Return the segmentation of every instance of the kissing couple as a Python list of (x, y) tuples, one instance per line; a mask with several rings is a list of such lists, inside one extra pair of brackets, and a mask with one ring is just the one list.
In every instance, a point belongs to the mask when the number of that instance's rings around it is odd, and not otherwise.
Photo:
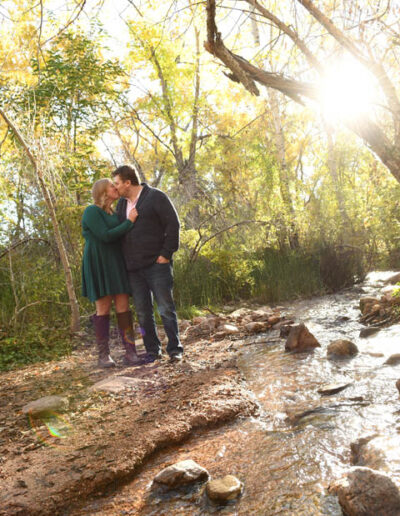
[[(172, 361), (182, 361), (183, 347), (179, 338), (178, 322), (173, 296), (173, 253), (179, 248), (179, 218), (171, 201), (165, 193), (140, 181), (137, 171), (129, 166), (120, 166), (112, 173), (113, 181), (107, 178), (96, 181), (92, 188), (93, 204), (85, 209), (82, 219), (82, 230), (85, 241), (82, 265), (82, 295), (96, 304), (96, 313), (93, 318), (99, 357), (98, 364), (102, 368), (114, 367), (115, 363), (110, 354), (109, 346), (110, 312), (113, 301), (120, 335), (125, 350), (124, 365), (131, 366), (154, 362), (161, 357), (162, 351), (155, 324), (153, 299), (155, 299), (168, 340), (166, 351)], [(146, 353), (139, 358), (136, 350), (132, 314), (130, 307), (130, 295), (132, 297)], [(112, 204), (118, 200), (115, 212)]]

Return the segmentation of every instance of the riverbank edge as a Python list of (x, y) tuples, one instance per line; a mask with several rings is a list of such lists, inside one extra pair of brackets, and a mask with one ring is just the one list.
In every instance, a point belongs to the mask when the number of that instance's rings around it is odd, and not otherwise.
[[(67, 508), (78, 507), (86, 499), (129, 481), (155, 453), (170, 446), (186, 441), (194, 432), (226, 424), (240, 417), (256, 416), (258, 412), (258, 406), (252, 394), (247, 388), (237, 366), (237, 352), (230, 339), (220, 341), (200, 340), (187, 346), (184, 362), (173, 365), (163, 359), (160, 364), (125, 369), (115, 374), (141, 379), (143, 386), (134, 393), (134, 398), (124, 395), (102, 397), (95, 416), (88, 418), (85, 410), (75, 419), (73, 436), (60, 446), (33, 448), (34, 439), (21, 451), (16, 448), (2, 466), (3, 485), (0, 496), (0, 515), (31, 515), (66, 514)], [(79, 413), (79, 402), (72, 401), (73, 409)], [(103, 378), (110, 374), (104, 371)]]

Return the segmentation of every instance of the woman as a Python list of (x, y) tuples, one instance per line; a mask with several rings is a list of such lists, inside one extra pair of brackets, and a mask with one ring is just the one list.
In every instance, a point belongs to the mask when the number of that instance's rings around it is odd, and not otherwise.
[(92, 190), (94, 204), (87, 207), (84, 212), (82, 220), (83, 235), (85, 240), (82, 269), (82, 294), (96, 303), (96, 313), (93, 318), (99, 355), (98, 365), (105, 368), (114, 367), (115, 363), (109, 353), (110, 308), (114, 299), (119, 330), (125, 349), (124, 364), (129, 365), (135, 365), (139, 363), (135, 347), (132, 314), (129, 309), (129, 299), (130, 289), (124, 262), (120, 246), (120, 238), (133, 227), (138, 214), (135, 208), (130, 211), (127, 219), (122, 224), (112, 209), (112, 203), (119, 198), (118, 192), (110, 179), (100, 179), (94, 183)]

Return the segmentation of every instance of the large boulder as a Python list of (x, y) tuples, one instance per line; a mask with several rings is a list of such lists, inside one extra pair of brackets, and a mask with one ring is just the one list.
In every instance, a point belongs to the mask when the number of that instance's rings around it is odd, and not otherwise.
[(346, 358), (354, 356), (358, 353), (358, 349), (356, 345), (352, 342), (344, 339), (339, 339), (329, 344), (327, 350), (327, 354), (328, 358)]
[(400, 493), (398, 488), (394, 482), (386, 475), (369, 468), (360, 467), (356, 467), (345, 473), (343, 477), (333, 482), (329, 487), (329, 492), (336, 494), (344, 513), (348, 516), (400, 516)]
[(400, 392), (400, 380), (399, 378), (396, 382), (396, 386), (399, 392)]
[(171, 488), (177, 487), (198, 481), (209, 479), (209, 474), (207, 470), (196, 463), (195, 461), (188, 459), (174, 464), (164, 469), (155, 476), (154, 482), (163, 484)]
[(225, 477), (208, 481), (206, 488), (206, 492), (209, 498), (215, 502), (222, 503), (232, 500), (238, 497), (241, 493), (243, 485), (242, 482), (232, 475), (226, 475)]
[(291, 327), (285, 346), (285, 351), (301, 352), (313, 349), (320, 346), (319, 342), (303, 323)]

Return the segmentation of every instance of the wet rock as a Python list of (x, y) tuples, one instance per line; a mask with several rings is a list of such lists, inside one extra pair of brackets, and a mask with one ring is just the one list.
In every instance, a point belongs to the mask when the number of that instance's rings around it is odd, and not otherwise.
[(283, 338), (287, 338), (290, 332), (290, 331), (294, 324), (294, 322), (290, 324), (288, 323), (287, 325), (283, 325), (280, 329), (280, 337)]
[(365, 466), (369, 467), (373, 469), (381, 469), (384, 464), (383, 454), (380, 449), (379, 451), (374, 445), (370, 445), (370, 442), (374, 440), (378, 435), (371, 435), (373, 436), (362, 437), (351, 443), (350, 447), (351, 449), (351, 464), (358, 466)]
[(329, 384), (324, 386), (317, 390), (322, 395), (332, 395), (340, 392), (345, 389), (349, 386), (353, 384), (350, 383), (345, 383), (347, 384)]
[(320, 346), (319, 342), (303, 323), (291, 327), (285, 346), (286, 351), (300, 352), (313, 349)]
[(155, 476), (154, 482), (166, 485), (172, 488), (198, 481), (207, 479), (209, 478), (209, 474), (207, 470), (196, 463), (195, 461), (188, 459), (174, 464), (164, 469)]
[(282, 317), (281, 318), (280, 314), (277, 314), (270, 316), (267, 321), (269, 325), (273, 326), (277, 324), (281, 321)]
[(400, 364), (400, 354), (392, 354), (384, 363), (384, 365), (388, 365), (395, 366)]
[(384, 312), (381, 305), (378, 303), (377, 303), (370, 308), (368, 313), (372, 315), (373, 314), (378, 314), (383, 315)]
[(358, 349), (356, 345), (352, 342), (344, 339), (340, 339), (330, 343), (327, 349), (327, 354), (328, 358), (345, 358), (354, 356), (358, 353)]
[(395, 284), (399, 282), (400, 282), (400, 271), (389, 278), (385, 281), (385, 284)]
[(377, 436), (375, 435), (358, 439), (358, 440), (351, 444), (352, 458), (352, 464), (359, 466), (365, 466), (377, 470), (382, 470), (388, 472), (398, 470), (400, 465), (400, 458), (398, 452), (400, 445), (400, 436), (396, 435), (390, 436)]
[(381, 328), (371, 326), (366, 328), (361, 329), (359, 336), (361, 338), (366, 338), (379, 332)]
[(372, 307), (377, 304), (379, 305), (379, 301), (377, 298), (369, 297), (362, 297), (359, 302), (359, 306), (360, 310), (363, 315), (370, 312)]
[(114, 393), (118, 393), (128, 389), (133, 389), (137, 388), (143, 384), (144, 380), (137, 378), (128, 377), (122, 376), (110, 376), (96, 383), (89, 388), (90, 391), (100, 391)]
[(286, 415), (287, 413), (286, 421), (290, 424), (294, 425), (298, 424), (302, 420), (310, 416), (313, 417), (320, 414), (328, 414), (332, 411), (330, 408), (315, 404), (315, 406), (310, 406), (310, 408), (303, 410), (301, 406), (286, 408)]
[(400, 493), (395, 483), (386, 475), (369, 468), (359, 467), (354, 467), (341, 478), (333, 482), (328, 489), (330, 493), (334, 493), (338, 496), (339, 502), (345, 514), (349, 516), (396, 516), (400, 515)]
[[(272, 326), (272, 329), (275, 330), (280, 330), (283, 328), (294, 324), (295, 321), (292, 319), (289, 320), (285, 319), (283, 320), (281, 320)], [(286, 337), (288, 334), (287, 332), (287, 334)]]
[(335, 319), (335, 323), (339, 323), (346, 322), (350, 320), (350, 317), (348, 316), (343, 316), (345, 315), (341, 316), (340, 316)]
[(391, 285), (382, 289), (383, 296), (381, 298), (381, 302), (386, 303), (395, 304), (397, 300), (397, 296), (396, 293), (398, 290), (398, 286)]
[(400, 392), (400, 380), (399, 378), (396, 382), (396, 386), (399, 392)]
[(244, 327), (245, 331), (249, 333), (258, 333), (266, 330), (267, 328), (267, 323), (261, 322), (251, 322), (244, 325)]
[(222, 503), (232, 500), (240, 496), (243, 486), (242, 482), (232, 475), (226, 475), (225, 477), (218, 479), (211, 480), (207, 483), (206, 488), (206, 492), (209, 498), (215, 502)]
[(56, 396), (46, 396), (31, 402), (26, 405), (21, 409), (24, 414), (29, 414), (33, 416), (45, 415), (47, 413), (58, 412), (62, 412), (68, 409), (68, 399), (64, 397)]

